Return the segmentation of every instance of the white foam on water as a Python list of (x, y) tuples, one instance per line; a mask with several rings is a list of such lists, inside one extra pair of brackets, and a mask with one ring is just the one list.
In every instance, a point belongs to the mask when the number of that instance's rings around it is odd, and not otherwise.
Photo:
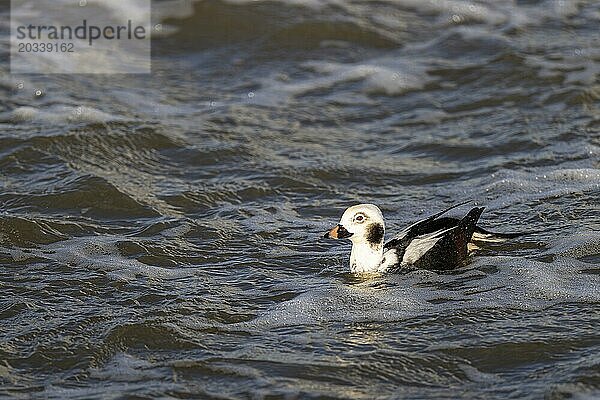
[[(575, 383), (566, 383), (558, 384), (553, 388), (552, 392), (558, 394), (555, 396), (547, 396), (550, 398), (566, 398), (574, 400), (596, 400), (600, 398), (600, 390), (590, 387), (592, 386), (581, 382)], [(595, 368), (597, 364), (590, 367), (591, 368)], [(593, 360), (598, 361), (594, 357)]]
[[(460, 16), (461, 22), (467, 20), (488, 23), (494, 25), (504, 23), (511, 18), (515, 18), (526, 19), (524, 13), (512, 3), (505, 4), (492, 1), (481, 1), (437, 0), (426, 1), (418, 0), (389, 0), (384, 3), (401, 8), (413, 10), (419, 13), (440, 15), (444, 21), (452, 21), (452, 16), (456, 15)], [(355, 5), (351, 2), (336, 0), (279, 0), (281, 4), (303, 6), (308, 8), (321, 9), (332, 6), (344, 9), (352, 15)], [(226, 0), (227, 3), (234, 4), (242, 4), (269, 3), (265, 0)]]
[(110, 91), (116, 104), (120, 104), (125, 108), (132, 111), (136, 114), (140, 114), (149, 117), (156, 117), (161, 118), (182, 116), (187, 118), (200, 108), (197, 104), (193, 103), (189, 104), (178, 102), (176, 105), (170, 104), (167, 98), (168, 96), (163, 93), (155, 92), (149, 92), (144, 89), (130, 90), (114, 89)]
[[(262, 87), (255, 92), (255, 101), (266, 105), (279, 104), (283, 101), (289, 101), (299, 96), (308, 95), (313, 92), (331, 89), (336, 86), (345, 85), (361, 82), (360, 91), (366, 95), (381, 94), (393, 96), (402, 94), (408, 91), (422, 89), (428, 83), (435, 79), (427, 75), (425, 66), (417, 62), (402, 60), (397, 57), (383, 57), (372, 60), (368, 63), (342, 63), (319, 61), (304, 62), (303, 67), (317, 74), (319, 76), (301, 79), (293, 82), (282, 82), (277, 74), (260, 80)], [(330, 95), (330, 99), (342, 102), (347, 102), (348, 91), (341, 91), (337, 90), (335, 95)]]
[[(106, 398), (106, 386), (110, 385), (111, 390), (120, 394), (129, 393), (134, 393), (138, 394), (150, 390), (151, 382), (163, 379), (167, 372), (155, 363), (124, 353), (117, 353), (106, 363), (99, 367), (89, 369), (89, 379), (86, 386), (63, 384), (62, 380), (56, 380), (48, 384), (44, 389), (44, 398)], [(181, 390), (180, 384), (168, 382), (167, 387), (174, 391)]]
[[(254, 329), (270, 329), (275, 327), (343, 322), (382, 322), (408, 319), (419, 316), (436, 315), (474, 308), (535, 310), (542, 310), (558, 303), (600, 303), (600, 275), (588, 272), (595, 265), (571, 257), (600, 254), (600, 234), (596, 232), (586, 232), (567, 237), (557, 243), (550, 251), (556, 256), (549, 263), (521, 257), (502, 256), (476, 257), (473, 263), (462, 271), (450, 274), (419, 270), (404, 274), (371, 275), (356, 285), (341, 281), (306, 278), (306, 285), (308, 290), (291, 300), (276, 305), (252, 321), (236, 326)], [(565, 246), (565, 243), (578, 243), (573, 246)]]
[(521, 201), (542, 199), (562, 196), (573, 193), (596, 190), (600, 188), (600, 170), (589, 168), (560, 169), (534, 173), (529, 172), (504, 170), (492, 175), (492, 182), (484, 187), (485, 192), (491, 194), (499, 194), (498, 200), (490, 202), (489, 206), (497, 206), (500, 202), (503, 206), (516, 203), (518, 198)]
[[(345, 1), (341, 0), (325, 0), (327, 1), (319, 0), (285, 0), (279, 2), (291, 5), (297, 5), (315, 9), (321, 9), (328, 6), (335, 5), (343, 5)], [(225, 0), (226, 3), (243, 5), (244, 4), (269, 3), (269, 0)], [(193, 0), (196, 1), (203, 1), (201, 0)]]
[[(527, 25), (535, 25), (543, 23), (547, 19), (563, 19), (577, 14), (581, 8), (589, 2), (585, 0), (547, 0), (543, 4), (531, 6), (526, 4), (516, 4), (510, 1), (482, 0), (478, 1), (442, 0), (389, 0), (384, 3), (398, 8), (412, 10), (419, 14), (430, 15), (438, 15), (440, 24), (461, 24), (467, 22), (473, 22), (485, 24), (494, 27), (503, 24), (508, 24), (515, 27), (523, 27)], [(344, 9), (348, 14), (358, 16), (356, 5), (351, 2), (339, 0), (280, 0), (277, 2), (286, 5), (302, 6), (317, 10), (332, 7)], [(241, 5), (263, 3), (271, 3), (267, 0), (226, 0), (227, 3)], [(165, 7), (165, 15), (169, 14), (169, 7)], [(192, 0), (197, 2), (202, 0)]]
[(57, 124), (64, 123), (75, 123), (79, 122), (86, 123), (104, 123), (112, 121), (119, 121), (125, 118), (102, 111), (92, 107), (78, 106), (55, 105), (43, 108), (39, 107), (23, 106), (16, 108), (10, 112), (0, 115), (0, 119), (7, 120), (15, 123), (24, 122), (37, 122)]
[[(92, 3), (94, 7), (102, 7), (110, 12), (114, 18), (122, 24), (127, 22), (127, 20), (133, 16), (140, 19), (149, 17), (148, 10), (141, 2), (132, 1), (110, 0), (104, 0)], [(78, 1), (66, 0), (52, 0), (51, 4), (48, 2), (41, 2), (35, 5), (35, 7), (29, 7), (29, 16), (35, 16), (50, 11), (52, 16), (56, 10), (76, 8), (74, 9), (85, 9), (83, 5), (83, 8)], [(47, 9), (51, 6), (51, 10)], [(26, 11), (25, 7), (22, 11)]]
[(122, 256), (117, 246), (118, 242), (127, 238), (114, 236), (108, 237), (95, 236), (69, 239), (36, 249), (31, 249), (31, 255), (20, 252), (11, 253), (15, 260), (21, 260), (25, 257), (38, 257), (82, 268), (104, 272), (110, 278), (119, 281), (131, 281), (139, 277), (144, 277), (158, 279), (174, 279), (193, 275), (192, 271), (181, 268), (167, 268), (145, 264), (137, 260)]
[(433, 306), (416, 300), (413, 293), (407, 288), (394, 290), (395, 296), (389, 296), (384, 292), (372, 288), (370, 283), (355, 285), (349, 285), (334, 282), (316, 289), (312, 289), (287, 302), (280, 304), (246, 325), (254, 326), (260, 329), (266, 329), (283, 326), (308, 325), (337, 322), (355, 322), (397, 320), (425, 313), (433, 310)]
[(559, 255), (563, 257), (580, 258), (592, 255), (600, 255), (600, 233), (595, 231), (581, 231), (567, 237), (559, 237), (553, 240), (551, 243), (550, 249), (540, 254), (540, 256), (549, 255)]
[[(509, 17), (505, 12), (495, 8), (494, 3), (476, 2), (469, 1), (447, 0), (422, 1), (420, 0), (396, 0), (390, 2), (401, 7), (409, 8), (421, 13), (433, 13), (442, 15), (447, 19), (458, 22), (468, 20), (488, 23), (493, 25), (506, 22)], [(460, 17), (452, 19), (453, 16)]]
[(595, 303), (600, 301), (600, 276), (596, 274), (588, 274), (583, 272), (593, 265), (570, 258), (557, 258), (549, 263), (511, 257), (501, 257), (489, 259), (483, 259), (478, 263), (489, 262), (501, 262), (505, 265), (500, 271), (498, 276), (490, 275), (481, 283), (484, 288), (492, 283), (505, 282), (511, 282), (511, 284), (496, 292), (496, 297), (488, 299), (480, 294), (482, 301), (492, 300), (492, 306), (499, 306), (523, 309), (541, 309), (559, 303), (572, 302)]
[(570, 85), (575, 84), (579, 84), (592, 87), (597, 82), (597, 78), (600, 73), (600, 66), (594, 60), (600, 56), (600, 52), (596, 49), (583, 47), (582, 44), (574, 44), (572, 50), (562, 55), (561, 59), (550, 59), (547, 57), (530, 54), (525, 58), (525, 63), (529, 66), (537, 69), (538, 76), (545, 78), (549, 78), (566, 76), (564, 83)]
[(156, 365), (128, 354), (124, 353), (116, 353), (108, 363), (104, 364), (102, 368), (90, 368), (90, 377), (96, 379), (120, 382), (133, 382), (150, 379), (156, 379), (163, 376), (162, 372), (156, 370)]

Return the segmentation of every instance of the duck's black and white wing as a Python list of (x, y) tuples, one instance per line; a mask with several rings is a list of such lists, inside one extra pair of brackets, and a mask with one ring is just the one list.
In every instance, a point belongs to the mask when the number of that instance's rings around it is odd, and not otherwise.
[(457, 226), (459, 219), (447, 217), (439, 218), (442, 215), (451, 210), (467, 203), (466, 201), (452, 206), (422, 220), (418, 221), (407, 227), (384, 245), (384, 249), (391, 249), (406, 248), (411, 241), (418, 236), (424, 235)]
[(418, 268), (438, 270), (452, 269), (464, 264), (467, 258), (468, 250), (467, 245), (471, 240), (473, 233), (477, 228), (476, 224), (484, 208), (473, 208), (463, 219), (447, 218), (437, 218), (445, 212), (458, 206), (454, 206), (410, 226), (384, 246), (384, 255), (388, 264), (394, 262), (399, 266), (412, 266)]

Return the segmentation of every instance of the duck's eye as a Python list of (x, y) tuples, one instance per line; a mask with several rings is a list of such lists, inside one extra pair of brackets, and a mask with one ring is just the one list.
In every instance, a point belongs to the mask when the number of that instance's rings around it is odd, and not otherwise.
[(365, 217), (362, 215), (358, 215), (355, 217), (355, 221), (359, 223), (363, 222)]

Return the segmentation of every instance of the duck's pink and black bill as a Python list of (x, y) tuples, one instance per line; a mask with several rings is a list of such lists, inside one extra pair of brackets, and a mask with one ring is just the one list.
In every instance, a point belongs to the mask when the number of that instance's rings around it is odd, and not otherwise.
[(352, 233), (348, 232), (342, 225), (338, 224), (337, 226), (333, 228), (329, 231), (323, 236), (324, 238), (337, 239), (343, 239), (352, 236)]

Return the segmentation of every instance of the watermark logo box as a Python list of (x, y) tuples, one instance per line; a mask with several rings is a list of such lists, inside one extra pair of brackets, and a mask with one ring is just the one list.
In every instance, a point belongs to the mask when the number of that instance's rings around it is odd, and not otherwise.
[(30, 73), (45, 74), (59, 73), (64, 74), (88, 73), (103, 74), (147, 74), (151, 72), (151, 0), (11, 0), (11, 74), (26, 74)]

